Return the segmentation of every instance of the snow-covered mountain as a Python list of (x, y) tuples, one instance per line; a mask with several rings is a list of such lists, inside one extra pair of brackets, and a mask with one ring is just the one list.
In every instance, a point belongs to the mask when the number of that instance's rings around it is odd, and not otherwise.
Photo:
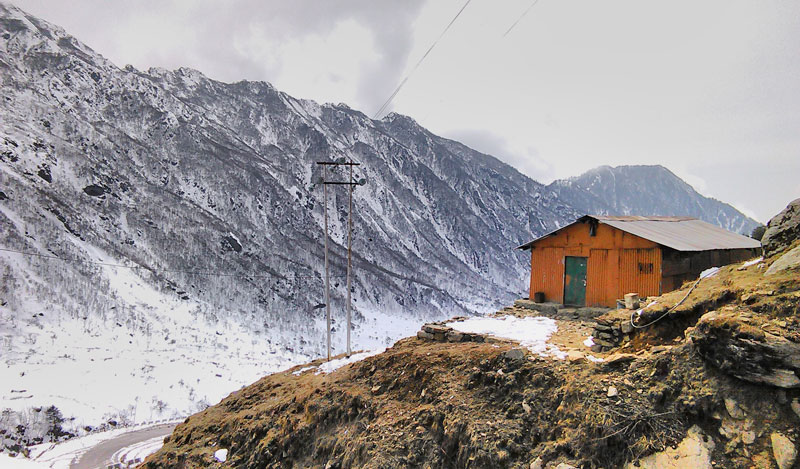
[[(231, 389), (287, 362), (324, 353), (323, 289), (322, 186), (315, 184), (320, 174), (315, 162), (343, 157), (361, 163), (357, 173), (369, 182), (354, 192), (355, 348), (374, 348), (415, 330), (421, 320), (491, 310), (517, 296), (527, 283), (526, 257), (512, 249), (520, 243), (570, 221), (578, 214), (543, 186), (496, 159), (430, 133), (407, 117), (394, 114), (377, 121), (347, 107), (296, 99), (263, 82), (220, 83), (192, 70), (118, 68), (58, 27), (0, 3), (0, 227), (2, 231), (0, 327), (5, 363), (0, 405), (71, 404), (48, 381), (54, 368), (89, 381), (103, 394), (134, 379), (156, 381), (159, 387), (140, 399), (148, 404), (181, 387), (189, 397), (208, 380), (225, 380)], [(330, 189), (333, 295), (335, 353), (342, 352), (347, 193), (340, 185)], [(196, 372), (167, 371), (166, 360), (204, 368)], [(237, 378), (231, 358), (253, 364)], [(180, 409), (205, 400), (196, 395)], [(88, 397), (74, 411), (86, 412)]]
[[(138, 420), (178, 415), (194, 411), (269, 372), (324, 353), (323, 229), (321, 172), (316, 162), (344, 158), (358, 162), (357, 177), (368, 181), (354, 190), (354, 349), (375, 349), (416, 331), (421, 321), (493, 310), (523, 292), (528, 282), (528, 258), (513, 248), (589, 212), (684, 210), (666, 204), (692, 188), (678, 184), (639, 186), (673, 192), (657, 200), (642, 196), (643, 206), (633, 204), (635, 192), (604, 205), (594, 188), (563, 182), (544, 187), (495, 158), (429, 132), (409, 117), (393, 114), (376, 121), (349, 107), (296, 99), (263, 82), (220, 83), (192, 70), (119, 68), (59, 28), (0, 1), (0, 275), (0, 407), (24, 411), (0, 421), (0, 427), (37, 419), (30, 409), (51, 404), (93, 426), (107, 418)], [(343, 186), (329, 186), (334, 353), (343, 352), (347, 191)], [(702, 205), (719, 225), (733, 227), (713, 206)]]
[(692, 216), (735, 232), (749, 235), (759, 223), (743, 214), (730, 205), (715, 199), (703, 196), (688, 184), (665, 167), (658, 165), (615, 166), (599, 166), (579, 176), (555, 181), (548, 186), (559, 198), (579, 211), (587, 214), (618, 215), (671, 215)]

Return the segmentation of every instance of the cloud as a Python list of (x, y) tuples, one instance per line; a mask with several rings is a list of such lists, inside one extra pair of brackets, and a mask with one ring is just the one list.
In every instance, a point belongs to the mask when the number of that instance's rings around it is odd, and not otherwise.
[(42, 0), (16, 0), (15, 4), (27, 11), (59, 25), (120, 66), (130, 63), (140, 69), (156, 66), (171, 69), (185, 66), (197, 69), (212, 78), (231, 82), (245, 79), (270, 81), (279, 88), (299, 97), (328, 101), (343, 101), (368, 112), (379, 107), (400, 79), (412, 46), (414, 23), (424, 0), (393, 0), (378, 2), (370, 0), (344, 0), (332, 1), (298, 0), (287, 1), (229, 0), (223, 3), (211, 0), (144, 0), (136, 2), (111, 2), (104, 0), (84, 0), (79, 7), (73, 3)]
[[(574, 175), (603, 164), (665, 164), (701, 192), (724, 201), (739, 200), (765, 221), (800, 194), (797, 181), (800, 115), (800, 48), (792, 47), (800, 41), (800, 2), (676, 1), (655, 6), (634, 0), (607, 3), (588, 0), (572, 2), (539, 2), (507, 37), (501, 35), (531, 0), (510, 0), (506, 2), (473, 2), (392, 103), (393, 110), (409, 115), (435, 133), (459, 139), (481, 151), (494, 155), (541, 182)], [(221, 81), (266, 80), (294, 97), (345, 103), (371, 116), (464, 4), (463, 0), (143, 0), (132, 2), (101, 0), (10, 0), (31, 13), (59, 25), (120, 66), (130, 63), (139, 68), (189, 66)]]
[(537, 181), (547, 181), (552, 179), (554, 174), (553, 165), (539, 157), (538, 150), (534, 147), (527, 147), (523, 149), (512, 148), (508, 141), (502, 137), (487, 130), (465, 129), (457, 129), (448, 132), (444, 137), (459, 141), (472, 148), (483, 153), (491, 155), (514, 167), (519, 171)]
[(758, 218), (760, 218), (755, 211), (751, 210), (747, 207), (741, 203), (737, 202), (731, 202), (730, 205), (740, 212), (746, 216), (758, 221), (761, 223), (764, 223)]

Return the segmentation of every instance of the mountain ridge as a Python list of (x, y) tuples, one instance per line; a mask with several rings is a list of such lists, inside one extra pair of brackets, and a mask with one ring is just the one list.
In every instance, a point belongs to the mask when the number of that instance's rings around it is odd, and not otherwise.
[(640, 215), (691, 216), (741, 234), (749, 235), (760, 223), (746, 216), (730, 205), (713, 198), (701, 195), (690, 185), (662, 165), (625, 165), (614, 167), (602, 165), (577, 176), (555, 181), (546, 186), (568, 201), (571, 205), (588, 214), (605, 215)]

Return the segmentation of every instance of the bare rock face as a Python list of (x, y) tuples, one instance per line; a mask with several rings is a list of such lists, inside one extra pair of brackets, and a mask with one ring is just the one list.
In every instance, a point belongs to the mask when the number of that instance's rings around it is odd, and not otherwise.
[(652, 469), (706, 468), (712, 468), (711, 457), (715, 444), (713, 440), (704, 434), (700, 428), (696, 425), (690, 428), (685, 439), (675, 448), (668, 448), (663, 452), (653, 454), (634, 463), (630, 463), (625, 466), (626, 469), (633, 469), (637, 468)]
[(800, 266), (800, 246), (798, 246), (785, 253), (781, 254), (779, 258), (773, 263), (765, 273), (767, 276)]
[(740, 312), (719, 312), (713, 311), (702, 316), (691, 334), (692, 342), (698, 352), (704, 359), (725, 372), (742, 380), (785, 388), (800, 388), (800, 344), (782, 336), (765, 331), (751, 318), (744, 322)]
[(762, 239), (765, 258), (785, 250), (790, 246), (792, 242), (800, 238), (800, 197), (790, 203), (786, 208), (768, 222), (767, 228)]

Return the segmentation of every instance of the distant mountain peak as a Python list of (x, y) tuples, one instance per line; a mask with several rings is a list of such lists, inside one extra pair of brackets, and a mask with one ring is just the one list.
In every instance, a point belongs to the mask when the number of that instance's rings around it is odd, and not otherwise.
[(589, 170), (581, 175), (555, 181), (548, 186), (560, 197), (584, 213), (594, 213), (602, 215), (641, 215), (692, 216), (737, 233), (748, 234), (759, 224), (729, 205), (700, 194), (690, 185), (663, 165), (624, 165), (615, 167), (604, 165)]

